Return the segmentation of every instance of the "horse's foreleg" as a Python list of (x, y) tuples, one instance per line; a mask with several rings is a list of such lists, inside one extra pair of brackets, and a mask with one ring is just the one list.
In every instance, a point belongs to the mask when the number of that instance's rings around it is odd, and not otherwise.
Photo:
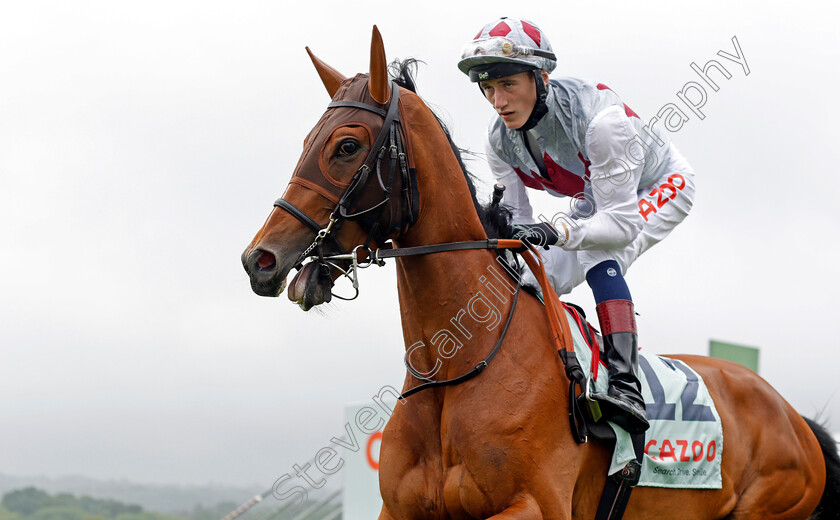
[(543, 515), (537, 501), (530, 495), (526, 495), (516, 501), (500, 513), (492, 516), (487, 520), (543, 520)]

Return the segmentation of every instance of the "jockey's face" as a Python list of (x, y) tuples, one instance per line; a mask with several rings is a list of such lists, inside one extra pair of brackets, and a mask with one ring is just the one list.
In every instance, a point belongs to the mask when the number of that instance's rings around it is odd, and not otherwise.
[[(527, 121), (536, 103), (537, 96), (535, 82), (532, 72), (528, 71), (497, 79), (484, 81), (478, 83), (485, 96), (502, 119), (506, 127), (510, 129), (516, 129), (522, 127)], [(548, 82), (548, 73), (542, 72), (544, 82)]]

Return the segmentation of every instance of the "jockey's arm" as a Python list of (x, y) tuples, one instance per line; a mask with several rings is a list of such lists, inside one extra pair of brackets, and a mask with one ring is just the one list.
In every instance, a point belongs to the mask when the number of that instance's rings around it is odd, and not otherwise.
[(621, 106), (611, 106), (601, 111), (592, 119), (586, 132), (584, 147), (590, 162), (590, 179), (596, 210), (595, 214), (588, 218), (580, 218), (574, 221), (569, 230), (569, 239), (562, 247), (568, 250), (579, 250), (584, 249), (605, 250), (622, 248), (632, 242), (642, 229), (643, 219), (638, 210), (638, 187), (643, 165), (633, 161), (628, 155), (631, 142), (637, 134)]
[[(516, 225), (536, 223), (525, 185), (510, 165), (497, 156), (487, 139), (485, 143), (487, 161), (496, 181), (506, 186), (502, 203), (510, 208), (512, 212), (512, 224)], [(579, 281), (575, 279), (578, 265), (571, 253), (557, 247), (552, 247), (548, 250), (540, 249), (539, 253), (545, 265), (545, 270), (548, 277), (558, 294), (568, 294)], [(536, 285), (536, 279), (532, 276), (527, 281)]]

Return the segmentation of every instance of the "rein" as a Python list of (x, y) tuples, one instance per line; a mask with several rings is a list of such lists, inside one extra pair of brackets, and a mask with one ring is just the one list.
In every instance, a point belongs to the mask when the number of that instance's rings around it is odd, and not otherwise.
[[(454, 251), (473, 250), (518, 250), (530, 246), (517, 239), (488, 239), (487, 240), (456, 242), (411, 247), (379, 249), (372, 251), (368, 249), (368, 262), (360, 265), (355, 251), (365, 246), (357, 246), (352, 253), (324, 257), (324, 260), (350, 260), (355, 274), (351, 277), (357, 289), (355, 269), (367, 267), (374, 264), (380, 266), (384, 265), (383, 260), (389, 258), (398, 258)], [(416, 371), (409, 363), (407, 351), (404, 361), (408, 372), (423, 383), (404, 392), (397, 398), (401, 400), (423, 390), (431, 388), (455, 385), (468, 381), (483, 371), (500, 350), (506, 336), (516, 308), (521, 288), (521, 278), (517, 278), (517, 283), (510, 311), (500, 336), (490, 353), (470, 371), (457, 377), (446, 380), (433, 380)], [(526, 253), (530, 257), (527, 251), (522, 251), (523, 257)]]
[[(576, 395), (576, 388), (580, 388), (581, 394), (588, 386), (588, 381), (574, 354), (566, 350), (566, 345), (573, 345), (570, 328), (565, 326), (564, 305), (560, 300), (547, 278), (541, 257), (531, 245), (516, 239), (489, 239), (485, 240), (446, 243), (400, 248), (377, 249), (372, 251), (364, 246), (357, 246), (352, 253), (325, 257), (325, 260), (348, 260), (352, 262), (354, 287), (358, 288), (355, 269), (367, 267), (374, 264), (380, 266), (384, 265), (383, 259), (398, 258), (452, 251), (475, 250), (514, 250), (522, 256), (534, 274), (543, 291), (543, 301), (555, 347), (564, 365), (566, 374), (570, 382), (569, 395)], [(518, 300), (521, 288), (521, 278), (517, 278), (517, 284), (510, 312), (498, 341), (487, 357), (468, 372), (455, 378), (440, 381), (431, 379), (418, 372), (411, 366), (406, 354), (404, 360), (408, 372), (423, 383), (406, 391), (400, 395), (399, 400), (426, 389), (459, 384), (473, 378), (484, 370), (499, 351), (508, 331)], [(586, 442), (586, 438), (580, 427), (581, 419), (577, 410), (572, 409), (570, 404), (569, 413), (575, 439), (578, 443)], [(356, 250), (363, 247), (367, 250), (368, 258), (367, 263), (359, 264)]]
[[(327, 108), (349, 108), (366, 110), (384, 118), (383, 124), (363, 164), (356, 172), (331, 213), (327, 225), (323, 227), (301, 209), (281, 197), (275, 201), (274, 206), (285, 210), (316, 233), (314, 240), (298, 257), (295, 267), (300, 267), (308, 257), (317, 257), (313, 261), (319, 263), (325, 272), (334, 267), (351, 280), (356, 295), (349, 298), (335, 297), (351, 300), (358, 296), (358, 269), (375, 265), (382, 266), (385, 259), (463, 250), (515, 250), (520, 253), (536, 275), (543, 291), (545, 305), (554, 341), (572, 385), (569, 390), (574, 392), (574, 384), (586, 380), (574, 356), (569, 354), (564, 345), (573, 345), (569, 328), (562, 325), (565, 321), (561, 303), (546, 277), (543, 264), (534, 259), (534, 247), (515, 239), (494, 239), (436, 244), (401, 248), (380, 248), (372, 251), (369, 246), (372, 240), (382, 238), (383, 233), (378, 229), (382, 212), (392, 199), (392, 191), (395, 174), (399, 171), (405, 203), (400, 221), (392, 224), (383, 235), (409, 228), (418, 218), (419, 204), (416, 175), (413, 169), (408, 167), (399, 115), (399, 86), (391, 81), (391, 97), (385, 109), (357, 101), (342, 100), (331, 102)], [(486, 368), (499, 351), (509, 329), (521, 289), (521, 279), (517, 279), (517, 286), (511, 309), (500, 337), (491, 352), (470, 371), (458, 377), (441, 381), (431, 379), (416, 371), (405, 358), (407, 371), (423, 383), (404, 392), (400, 400), (428, 388), (456, 385), (473, 378)], [(334, 236), (344, 220), (358, 219), (375, 212), (376, 216), (364, 244), (356, 246), (350, 253), (344, 252), (326, 256), (323, 245), (328, 239), (332, 248), (343, 251)], [(383, 199), (367, 209), (350, 213), (351, 209), (370, 180), (373, 170), (384, 194)], [(381, 166), (388, 152), (387, 181), (383, 182)], [(350, 262), (351, 273), (337, 265), (335, 261)], [(366, 253), (367, 259), (359, 261), (358, 249)]]

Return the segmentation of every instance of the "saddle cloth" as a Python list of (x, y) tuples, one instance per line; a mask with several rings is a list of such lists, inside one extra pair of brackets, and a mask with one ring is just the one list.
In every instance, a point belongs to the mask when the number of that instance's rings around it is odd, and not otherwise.
[[(650, 428), (645, 434), (645, 447), (639, 486), (705, 489), (718, 489), (722, 488), (721, 473), (721, 461), (723, 446), (722, 427), (718, 413), (701, 376), (682, 361), (640, 352), (639, 359), (639, 372)], [(612, 423), (608, 423), (616, 434), (616, 444), (608, 474), (614, 474), (635, 458), (630, 435), (620, 427)], [(567, 307), (566, 316), (571, 332), (578, 361), (584, 370), (591, 365), (592, 353), (576, 321)], [(593, 383), (595, 391), (606, 393), (608, 388), (608, 372), (603, 362), (597, 372), (597, 378)]]

